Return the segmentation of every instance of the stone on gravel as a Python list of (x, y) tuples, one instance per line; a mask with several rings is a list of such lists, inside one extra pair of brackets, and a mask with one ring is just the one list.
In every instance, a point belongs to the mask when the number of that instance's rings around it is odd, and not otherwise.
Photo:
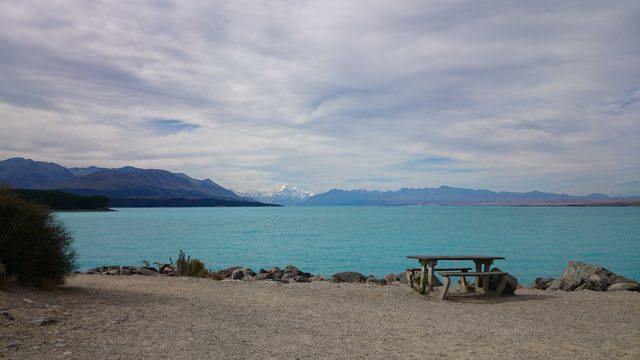
[(406, 276), (407, 271), (406, 270), (396, 274), (396, 280), (403, 284), (408, 284), (407, 274)]
[(368, 284), (381, 285), (385, 285), (386, 283), (387, 282), (383, 279), (379, 279), (372, 276), (370, 276), (366, 278), (365, 283)]
[(640, 284), (633, 282), (628, 282), (626, 283), (618, 283), (610, 285), (607, 289), (607, 291), (617, 291), (621, 290), (636, 291), (640, 291)]
[[(270, 273), (265, 271), (266, 272), (260, 272), (256, 275), (255, 280), (261, 281), (266, 280), (272, 280), (273, 276), (274, 275)], [(262, 268), (261, 270), (263, 270)]]
[(386, 282), (387, 283), (391, 283), (396, 281), (396, 275), (392, 273), (385, 275), (384, 279)]
[(32, 324), (39, 326), (43, 326), (53, 324), (57, 321), (55, 320), (50, 318), (44, 317), (39, 317), (41, 318), (37, 318), (31, 321)]
[[(518, 287), (518, 281), (515, 277), (510, 274), (506, 274), (506, 284), (502, 295), (513, 295)], [(491, 276), (489, 283), (489, 289), (495, 291), (497, 288), (500, 281), (500, 276)], [(496, 267), (491, 270), (493, 272), (498, 272), (503, 271)]]
[(533, 286), (536, 290), (537, 289), (545, 290), (549, 288), (555, 280), (554, 278), (550, 278), (539, 277), (537, 278), (536, 278)]
[(557, 285), (560, 290), (571, 291), (586, 289), (598, 291), (606, 291), (610, 285), (621, 283), (634, 283), (635, 281), (616, 274), (602, 267), (575, 261), (569, 261), (567, 268), (563, 272)]
[(331, 279), (332, 282), (341, 282), (352, 283), (363, 282), (365, 281), (365, 277), (361, 273), (348, 271), (349, 272), (340, 272), (333, 275)]
[(221, 280), (226, 279), (231, 277), (233, 272), (238, 269), (242, 269), (241, 268), (240, 266), (235, 266), (231, 267), (214, 272), (210, 273), (209, 277), (215, 280)]
[(12, 316), (12, 314), (7, 311), (0, 311), (0, 315), (2, 315), (5, 319), (11, 321), (16, 319)]

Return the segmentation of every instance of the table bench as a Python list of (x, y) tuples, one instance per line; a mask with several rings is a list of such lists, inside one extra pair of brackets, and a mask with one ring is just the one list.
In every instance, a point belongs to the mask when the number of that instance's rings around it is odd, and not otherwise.
[[(474, 261), (476, 273), (483, 272), (489, 272), (494, 260), (503, 260), (506, 258), (499, 256), (469, 255), (411, 255), (407, 258), (419, 260), (421, 267), (422, 276), (420, 278), (420, 283), (418, 291), (422, 294), (427, 294), (433, 289), (434, 283), (434, 272), (438, 261)], [(483, 276), (477, 276), (476, 287), (485, 289), (483, 282)], [(453, 268), (457, 270), (460, 268)], [(440, 271), (444, 271), (442, 268)]]
[[(415, 273), (423, 270), (420, 268), (409, 268), (406, 272), (407, 280), (411, 287), (415, 290), (415, 285), (414, 287), (416, 277)], [(471, 270), (471, 268), (469, 267), (462, 267), (458, 268), (437, 268), (433, 270), (436, 272), (445, 272), (445, 271), (449, 272), (453, 271), (464, 272)], [(431, 279), (432, 282), (434, 282), (434, 279)], [(466, 287), (466, 283), (465, 281), (465, 285)]]
[(487, 293), (489, 288), (490, 278), (492, 276), (499, 276), (500, 280), (497, 287), (495, 291), (496, 295), (501, 295), (506, 285), (507, 275), (509, 273), (497, 271), (479, 272), (461, 272), (456, 271), (452, 272), (441, 272), (440, 275), (444, 277), (445, 281), (444, 288), (441, 298), (446, 300), (451, 281), (450, 278), (453, 277), (465, 277), (470, 276), (478, 278), (477, 284), (481, 278), (482, 280), (483, 291)]

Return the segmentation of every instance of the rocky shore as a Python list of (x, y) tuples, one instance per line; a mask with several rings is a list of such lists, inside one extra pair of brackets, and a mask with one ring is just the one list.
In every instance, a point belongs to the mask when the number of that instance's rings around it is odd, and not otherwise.
[[(201, 273), (200, 277), (220, 281), (272, 281), (282, 283), (306, 283), (318, 281), (329, 281), (339, 283), (361, 283), (381, 285), (404, 284), (408, 283), (406, 271), (397, 273), (389, 273), (382, 278), (378, 278), (372, 275), (366, 276), (358, 272), (352, 271), (338, 272), (329, 277), (303, 271), (292, 265), (288, 265), (283, 268), (277, 267), (255, 271), (247, 267), (235, 266), (215, 271), (208, 271)], [(614, 273), (603, 267), (576, 261), (569, 261), (567, 267), (558, 278), (537, 278), (531, 288), (542, 290), (551, 290), (578, 291), (582, 290), (605, 291), (625, 290), (640, 291), (640, 284), (635, 280)], [(93, 268), (81, 273), (86, 274), (119, 275), (168, 276), (183, 276), (178, 267), (172, 264), (159, 264), (157, 268), (149, 266), (105, 266)], [(526, 287), (518, 283), (516, 278), (510, 276), (508, 293), (513, 294), (516, 289)], [(501, 271), (497, 267), (491, 271)]]
[[(268, 269), (259, 269), (257, 272), (248, 267), (234, 266), (215, 271), (205, 271), (199, 277), (222, 281), (272, 281), (282, 283), (305, 283), (317, 281), (323, 281), (385, 285), (396, 283), (407, 283), (407, 278), (405, 272), (387, 274), (384, 278), (377, 278), (372, 275), (366, 276), (358, 272), (350, 271), (336, 273), (329, 277), (322, 275), (316, 275), (303, 271), (292, 265), (288, 265), (282, 268), (276, 266)], [(184, 276), (176, 265), (169, 264), (162, 264), (157, 267), (145, 266), (120, 266), (116, 265), (96, 267), (80, 273), (90, 275), (96, 274), (105, 275), (132, 275), (155, 276)]]

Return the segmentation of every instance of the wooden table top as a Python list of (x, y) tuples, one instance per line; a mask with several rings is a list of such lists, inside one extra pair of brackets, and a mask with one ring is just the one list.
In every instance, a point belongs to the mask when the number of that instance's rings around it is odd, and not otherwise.
[(506, 258), (499, 256), (472, 255), (411, 255), (406, 257), (413, 259), (430, 261), (447, 260), (478, 260), (482, 261), (497, 260), (503, 260)]

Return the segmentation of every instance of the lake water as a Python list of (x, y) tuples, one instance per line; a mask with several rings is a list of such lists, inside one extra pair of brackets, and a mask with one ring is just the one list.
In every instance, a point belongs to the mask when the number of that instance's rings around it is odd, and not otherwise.
[(207, 267), (217, 269), (234, 265), (248, 266), (254, 269), (293, 264), (305, 271), (329, 275), (335, 272), (349, 270), (380, 276), (417, 265), (405, 257), (410, 254), (480, 254), (505, 256), (507, 260), (496, 262), (497, 266), (515, 275), (523, 283), (530, 283), (538, 276), (557, 276), (571, 259), (603, 265), (613, 271), (640, 280), (640, 207), (445, 207), (292, 207), (270, 208), (156, 208), (120, 209), (116, 212), (70, 212), (56, 214), (73, 233), (81, 269), (110, 264), (139, 265), (142, 260), (166, 262), (181, 249), (206, 263)]

